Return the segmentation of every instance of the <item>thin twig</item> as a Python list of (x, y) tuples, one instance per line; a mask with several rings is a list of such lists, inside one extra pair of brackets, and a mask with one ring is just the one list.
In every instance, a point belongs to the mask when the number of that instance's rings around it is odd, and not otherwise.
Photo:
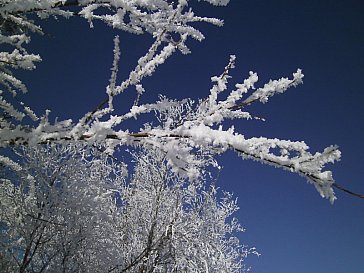
[(333, 183), (333, 187), (334, 187), (347, 193), (351, 195), (355, 196), (359, 198), (363, 198), (364, 200), (364, 195), (359, 194), (351, 191), (336, 183)]

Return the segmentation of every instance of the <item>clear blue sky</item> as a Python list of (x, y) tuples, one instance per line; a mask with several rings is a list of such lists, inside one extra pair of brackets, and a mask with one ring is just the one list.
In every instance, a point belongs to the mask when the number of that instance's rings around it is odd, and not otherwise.
[[(198, 14), (225, 19), (225, 26), (221, 28), (201, 24), (207, 39), (201, 43), (191, 41), (192, 54), (187, 56), (175, 55), (151, 78), (145, 81), (146, 94), (143, 98), (143, 102), (151, 102), (159, 94), (180, 98), (188, 97), (197, 98), (206, 96), (209, 92), (211, 76), (220, 74), (231, 53), (237, 56), (236, 68), (232, 73), (231, 83), (241, 82), (250, 70), (257, 71), (262, 85), (267, 80), (291, 75), (298, 68), (302, 68), (305, 75), (304, 84), (280, 96), (271, 98), (268, 104), (251, 107), (252, 113), (266, 118), (267, 122), (247, 121), (235, 122), (236, 130), (248, 136), (263, 136), (294, 140), (305, 140), (314, 151), (323, 149), (330, 144), (339, 144), (343, 155), (342, 161), (332, 166), (334, 177), (338, 183), (356, 192), (364, 194), (364, 146), (362, 142), (364, 138), (364, 84), (364, 2), (352, 0), (259, 1), (232, 0), (228, 7), (214, 8), (204, 3), (195, 6)], [(243, 161), (231, 152), (221, 157), (223, 167), (218, 184), (224, 189), (231, 191), (239, 198), (240, 212), (236, 215), (247, 230), (241, 237), (242, 241), (251, 246), (256, 246), (262, 255), (258, 258), (252, 256), (246, 260), (255, 273), (364, 273), (364, 200), (336, 190), (338, 199), (333, 205), (320, 197), (313, 187), (297, 175), (249, 161)], [(94, 29), (88, 29), (87, 22), (75, 18), (70, 20), (60, 19), (58, 23), (43, 24), (47, 35), (33, 39), (31, 48), (42, 55), (44, 60), (34, 72), (21, 73), (30, 90), (28, 101), (39, 113), (48, 108), (52, 110), (51, 118), (79, 118), (82, 114), (94, 108), (104, 97), (104, 90), (108, 82), (112, 60), (113, 37), (117, 32), (96, 23)], [(151, 39), (145, 36), (132, 36), (121, 33), (121, 58), (119, 79), (124, 79), (130, 69), (151, 43)], [(117, 101), (121, 107), (128, 107), (128, 95)]]

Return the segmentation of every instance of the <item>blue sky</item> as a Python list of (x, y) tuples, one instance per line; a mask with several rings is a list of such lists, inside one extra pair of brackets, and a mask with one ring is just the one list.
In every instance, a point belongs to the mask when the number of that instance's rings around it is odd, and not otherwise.
[[(231, 53), (237, 56), (236, 68), (232, 72), (231, 83), (241, 82), (251, 70), (258, 73), (261, 86), (268, 80), (290, 75), (301, 67), (305, 75), (304, 84), (282, 95), (271, 98), (267, 104), (251, 106), (251, 111), (258, 116), (265, 117), (266, 121), (241, 121), (235, 123), (236, 130), (248, 136), (262, 136), (294, 140), (303, 140), (315, 151), (320, 151), (332, 144), (340, 145), (343, 160), (330, 167), (337, 182), (348, 189), (364, 194), (364, 144), (364, 129), (363, 114), (364, 88), (362, 81), (364, 74), (364, 2), (352, 0), (259, 1), (232, 0), (229, 6), (216, 8), (204, 3), (194, 4), (197, 14), (224, 19), (225, 25), (221, 28), (200, 24), (206, 38), (202, 43), (191, 41), (192, 54), (185, 56), (178, 54), (169, 59), (153, 76), (145, 81), (146, 94), (143, 98), (143, 102), (152, 102), (160, 93), (175, 98), (191, 97), (196, 99), (207, 95), (211, 86), (210, 77), (221, 73)], [(220, 157), (220, 163), (224, 166), (218, 182), (221, 188), (233, 192), (238, 198), (241, 209), (236, 215), (247, 230), (241, 237), (243, 242), (258, 249), (262, 256), (248, 258), (247, 263), (252, 266), (253, 273), (364, 273), (363, 261), (364, 257), (364, 200), (336, 190), (338, 199), (333, 206), (321, 197), (302, 177), (254, 162), (242, 160), (231, 152)], [(75, 19), (43, 22), (46, 35), (34, 38), (30, 46), (34, 51), (40, 53), (44, 60), (34, 72), (22, 73), (22, 77), (29, 88), (30, 92), (27, 100), (39, 114), (48, 108), (52, 110), (51, 118), (78, 118), (103, 100), (105, 87), (108, 83), (112, 61), (113, 37), (117, 32), (120, 36), (121, 55), (119, 79), (124, 79), (137, 60), (149, 46), (152, 40), (146, 36), (133, 36), (111, 30), (97, 22), (94, 29), (89, 29), (86, 21)], [(121, 107), (129, 107), (132, 94), (117, 100)]]

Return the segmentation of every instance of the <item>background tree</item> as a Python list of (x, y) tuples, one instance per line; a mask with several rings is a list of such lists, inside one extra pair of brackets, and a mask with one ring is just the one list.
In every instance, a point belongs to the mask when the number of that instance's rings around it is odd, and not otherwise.
[(9, 264), (1, 268), (4, 272), (42, 272), (50, 270), (56, 272), (83, 272), (93, 270), (102, 271), (100, 265), (102, 260), (104, 268), (108, 267), (103, 259), (106, 255), (113, 256), (109, 251), (112, 233), (107, 224), (115, 203), (112, 198), (123, 178), (123, 170), (106, 158), (83, 146), (67, 145), (44, 145), (46, 146), (24, 147), (19, 153), (23, 166), (2, 157), (7, 163), (3, 170), (0, 188), (0, 221), (3, 226), (3, 238), (1, 242), (1, 254)]
[(3, 229), (1, 244), (2, 268), (4, 272), (136, 272), (229, 272), (245, 271), (244, 260), (249, 253), (256, 253), (253, 247), (249, 249), (241, 245), (235, 233), (243, 230), (235, 219), (230, 217), (238, 208), (231, 195), (225, 192), (220, 198), (214, 185), (208, 186), (203, 179), (192, 183), (178, 176), (168, 167), (164, 155), (159, 152), (140, 152), (133, 157), (138, 161), (130, 181), (124, 178), (126, 170), (101, 153), (81, 145), (53, 145), (24, 148), (20, 154), (23, 161), (23, 166), (9, 161), (1, 179), (1, 210), (0, 219)]

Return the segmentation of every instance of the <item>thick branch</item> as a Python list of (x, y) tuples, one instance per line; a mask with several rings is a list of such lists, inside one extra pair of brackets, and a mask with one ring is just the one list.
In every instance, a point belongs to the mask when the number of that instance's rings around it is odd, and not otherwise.
[[(156, 137), (168, 139), (169, 138), (179, 139), (186, 138), (191, 138), (190, 136), (177, 134), (155, 135), (148, 133), (130, 133), (125, 136), (135, 139), (132, 141), (139, 142), (142, 138)], [(232, 149), (241, 154), (243, 154), (248, 157), (274, 165), (289, 170), (295, 167), (292, 165), (283, 165), (269, 159), (263, 159), (253, 154), (248, 154), (241, 150), (237, 149), (233, 147), (229, 147)], [(38, 143), (39, 144), (47, 144), (51, 142), (79, 140), (83, 141), (91, 139), (94, 136), (85, 134), (78, 139), (75, 139), (71, 137), (67, 136), (62, 137), (58, 138), (49, 138)], [(364, 195), (353, 192), (336, 183), (333, 183), (332, 186), (351, 195), (364, 199)], [(9, 145), (15, 146), (16, 145), (28, 145), (28, 141), (23, 138), (16, 138), (15, 140), (9, 141)], [(312, 174), (301, 171), (303, 170), (298, 170), (298, 173), (314, 181), (318, 181), (321, 179)], [(118, 135), (114, 134), (108, 134), (104, 139), (114, 140), (118, 140), (123, 141)]]

